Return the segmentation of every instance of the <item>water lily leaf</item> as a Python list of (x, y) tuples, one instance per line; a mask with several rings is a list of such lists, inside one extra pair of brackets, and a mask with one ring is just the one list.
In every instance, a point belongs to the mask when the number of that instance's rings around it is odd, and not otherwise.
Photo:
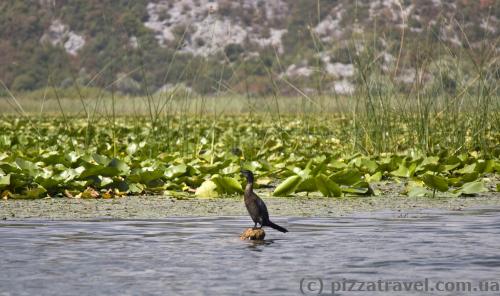
[(430, 165), (431, 166), (437, 166), (439, 163), (439, 157), (437, 156), (432, 156), (424, 158), (420, 165), (421, 167), (425, 167)]
[(49, 190), (54, 189), (58, 187), (62, 184), (62, 181), (54, 178), (49, 178), (37, 177), (35, 180), (36, 183), (40, 185), (44, 188)]
[(473, 163), (465, 166), (461, 169), (455, 171), (456, 173), (461, 174), (469, 174), (475, 172), (476, 164), (477, 163)]
[(10, 147), (12, 143), (10, 136), (6, 135), (0, 135), (0, 146), (3, 147)]
[(368, 182), (380, 182), (382, 178), (382, 173), (379, 171), (374, 174), (370, 176), (371, 175), (365, 175), (365, 180)]
[(213, 175), (211, 179), (216, 185), (219, 192), (223, 194), (224, 194), (244, 193), (243, 192), (241, 185), (236, 179), (229, 177), (225, 177), (218, 175)]
[(85, 167), (81, 166), (75, 169), (67, 169), (61, 172), (59, 176), (60, 176), (60, 178), (66, 182), (68, 182), (76, 178), (81, 176), (81, 174), (85, 171)]
[(424, 172), (440, 172), (444, 170), (445, 166), (440, 164), (439, 160), (441, 159), (437, 156), (430, 156), (425, 158), (424, 158), (420, 164), (418, 166), (415, 171), (419, 172), (423, 171)]
[(427, 186), (433, 189), (440, 190), (438, 191), (444, 192), (448, 191), (448, 184), (446, 178), (438, 175), (429, 174), (425, 174), (422, 178), (422, 179)]
[(180, 164), (178, 165), (172, 166), (166, 169), (165, 172), (165, 177), (169, 178), (167, 179), (172, 179), (183, 175), (186, 174), (188, 167), (184, 164)]
[(279, 185), (277, 187), (273, 192), (273, 196), (288, 196), (295, 192), (295, 190), (298, 186), (300, 183), (302, 179), (298, 175), (294, 175), (289, 177)]
[(487, 160), (485, 160), (485, 164), (484, 169), (482, 173), (493, 173), (493, 172), (495, 169), (495, 161), (491, 159)]
[(465, 174), (461, 177), (461, 181), (467, 183), (467, 182), (471, 182), (477, 180), (479, 176), (479, 173), (477, 172), (474, 172)]
[(222, 174), (227, 175), (239, 174), (239, 173), (241, 169), (239, 165), (234, 164), (230, 164), (230, 165), (226, 167), (222, 170)]
[(421, 197), (428, 196), (426, 197), (432, 196), (432, 192), (425, 188), (420, 186), (412, 186), (408, 191), (407, 195), (410, 197)]
[(158, 169), (152, 170), (147, 169), (149, 170), (145, 170), (140, 173), (140, 180), (142, 181), (141, 183), (147, 184), (154, 180), (162, 178), (164, 175), (164, 174), (163, 170)]
[(108, 185), (113, 183), (113, 179), (108, 177), (103, 177), (101, 178), (100, 187), (106, 187)]
[(8, 175), (0, 177), (0, 189), (3, 189), (9, 186), (10, 184), (10, 180), (11, 176), (9, 173)]
[(95, 161), (97, 163), (103, 166), (107, 166), (110, 162), (111, 161), (108, 157), (94, 153), (92, 156), (92, 157)]
[(444, 171), (448, 172), (453, 170), (460, 166), (462, 164), (459, 162), (452, 164), (447, 164), (442, 166), (443, 170)]
[(93, 165), (88, 167), (80, 174), (79, 178), (83, 179), (91, 177), (101, 176), (105, 176), (112, 177), (120, 175), (120, 172), (118, 168), (114, 167), (105, 167), (101, 165)]
[(475, 181), (466, 183), (458, 190), (460, 193), (467, 194), (474, 194), (484, 192), (488, 192), (488, 190), (482, 180), (478, 181)]
[(271, 178), (267, 177), (260, 177), (256, 180), (256, 184), (260, 185), (261, 186), (269, 186), (271, 184), (273, 180)]
[(65, 159), (71, 163), (76, 163), (80, 157), (79, 156), (76, 152), (72, 151), (66, 154), (65, 155)]
[(129, 174), (130, 172), (130, 167), (123, 161), (116, 158), (114, 158), (109, 162), (108, 167), (115, 168), (116, 168), (119, 174), (123, 176)]
[(355, 184), (361, 181), (362, 177), (361, 173), (357, 170), (353, 169), (346, 169), (344, 170), (336, 173), (331, 176), (330, 177), (331, 180), (338, 184), (346, 185), (350, 186)]
[(22, 170), (17, 167), (19, 166), (9, 163), (0, 163), (0, 167), (4, 173), (20, 173), (21, 171)]
[(317, 191), (316, 183), (315, 182), (315, 178), (311, 176), (307, 176), (306, 178), (303, 178), (295, 190), (295, 192), (313, 192)]
[(329, 159), (323, 155), (317, 159), (321, 159), (320, 160), (319, 164), (314, 167), (311, 172), (312, 177), (313, 176), (316, 176), (321, 173), (324, 173), (326, 169)]
[(371, 174), (375, 173), (377, 171), (378, 167), (378, 165), (376, 161), (366, 158), (361, 158), (360, 165), (361, 168), (365, 169), (365, 171)]
[(486, 171), (488, 163), (483, 159), (479, 159), (478, 161), (477, 159), (475, 170), (476, 171), (480, 173), (484, 173)]
[(371, 194), (370, 188), (366, 188), (348, 187), (341, 187), (342, 191), (342, 192), (351, 194), (356, 195), (367, 195)]
[(138, 149), (138, 145), (136, 143), (132, 142), (133, 143), (129, 143), (126, 149), (126, 151), (128, 155), (132, 155), (136, 153)]
[(315, 179), (315, 184), (318, 190), (319, 191), (326, 197), (339, 197), (342, 195), (342, 191), (339, 185), (334, 182), (329, 178), (323, 174), (319, 174)]
[(129, 183), (128, 189), (127, 191), (131, 193), (137, 194), (141, 194), (144, 191), (145, 187), (145, 186), (139, 183), (131, 183), (130, 185)]
[(211, 180), (207, 180), (201, 184), (201, 186), (196, 189), (195, 196), (203, 198), (219, 197), (219, 194), (217, 190), (217, 185)]
[(445, 160), (445, 164), (448, 165), (460, 165), (462, 162), (462, 160), (458, 157), (454, 155), (453, 155), (449, 157)]
[(35, 163), (19, 158), (17, 158), (15, 162), (19, 169), (23, 172), (28, 174), (29, 176), (34, 177), (36, 176), (38, 169), (38, 168)]
[(333, 160), (327, 165), (330, 167), (336, 169), (343, 169), (348, 167), (349, 166), (345, 163), (337, 160)]
[(410, 176), (410, 170), (407, 168), (405, 163), (404, 162), (400, 164), (398, 169), (390, 173), (392, 176), (405, 178), (409, 178)]
[(303, 170), (297, 167), (296, 167), (294, 168), (293, 169), (294, 174), (295, 173), (303, 179), (306, 179), (310, 177), (311, 175), (311, 170), (308, 168), (303, 169)]
[(38, 188), (32, 188), (28, 189), (23, 193), (27, 196), (25, 197), (28, 198), (34, 199), (43, 197), (43, 195), (47, 192), (45, 188), (41, 187), (36, 187)]
[(41, 155), (41, 158), (45, 164), (49, 164), (54, 165), (60, 163), (65, 163), (67, 162), (65, 158), (59, 152), (55, 151), (50, 151)]

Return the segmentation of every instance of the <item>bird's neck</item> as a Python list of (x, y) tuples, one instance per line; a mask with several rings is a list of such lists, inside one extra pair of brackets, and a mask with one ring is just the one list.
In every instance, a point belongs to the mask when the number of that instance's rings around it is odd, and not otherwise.
[(246, 192), (250, 192), (253, 191), (253, 182), (247, 182), (245, 189)]

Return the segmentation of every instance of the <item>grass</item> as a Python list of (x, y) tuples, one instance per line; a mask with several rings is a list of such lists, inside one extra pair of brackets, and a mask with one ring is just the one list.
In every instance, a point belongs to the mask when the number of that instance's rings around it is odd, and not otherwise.
[[(297, 81), (275, 72), (277, 67), (266, 67), (268, 96), (235, 93), (224, 76), (227, 69), (235, 70), (239, 65), (230, 63), (222, 69), (208, 69), (208, 65), (202, 65), (194, 79), (211, 79), (213, 95), (199, 95), (182, 86), (164, 93), (152, 93), (146, 80), (143, 86), (144, 96), (132, 97), (117, 94), (114, 89), (115, 81), (111, 81), (105, 90), (74, 84), (72, 88), (60, 89), (52, 86), (30, 93), (14, 95), (4, 87), (7, 96), (0, 100), (0, 188), (4, 197), (89, 196), (176, 192), (189, 192), (201, 196), (216, 196), (241, 192), (239, 168), (250, 168), (270, 183), (279, 182), (275, 195), (292, 195), (302, 192), (321, 192), (324, 196), (376, 195), (369, 183), (384, 181), (396, 182), (403, 181), (407, 184), (406, 195), (435, 195), (438, 190), (450, 195), (472, 194), (488, 190), (482, 180), (485, 175), (500, 172), (500, 95), (498, 85), (498, 57), (494, 47), (455, 49), (443, 44), (434, 50), (439, 53), (437, 60), (425, 56), (429, 48), (409, 49), (402, 31), (396, 60), (390, 69), (384, 69), (381, 60), (382, 52), (376, 45), (377, 35), (353, 39), (348, 51), (355, 68), (356, 91), (349, 97), (325, 90), (325, 72), (316, 56), (315, 75), (309, 82), (315, 86), (309, 89), (306, 81)], [(407, 67), (412, 70), (411, 82), (402, 83), (397, 76)], [(319, 56), (324, 46), (311, 30), (315, 54)], [(282, 67), (278, 53), (273, 64)], [(168, 75), (173, 61), (166, 61)]]

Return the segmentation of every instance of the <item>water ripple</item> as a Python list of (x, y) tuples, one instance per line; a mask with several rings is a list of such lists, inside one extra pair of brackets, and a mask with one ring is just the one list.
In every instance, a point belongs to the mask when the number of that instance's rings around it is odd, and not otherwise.
[(219, 217), (177, 218), (154, 220), (22, 221), (0, 222), (0, 295), (80, 295), (103, 294), (138, 295), (158, 294), (165, 295), (215, 295), (254, 294), (271, 295), (300, 294), (299, 285), (301, 278), (312, 276), (333, 280), (348, 278), (360, 280), (399, 279), (445, 278), (455, 280), (500, 279), (500, 257), (497, 252), (500, 241), (500, 209), (478, 209), (470, 211), (454, 212), (432, 211), (409, 213), (404, 217), (392, 212), (385, 212), (338, 218), (319, 218), (277, 217), (275, 222), (289, 228), (287, 235), (269, 229), (264, 242), (241, 241), (238, 236), (243, 229), (252, 225), (248, 217)]

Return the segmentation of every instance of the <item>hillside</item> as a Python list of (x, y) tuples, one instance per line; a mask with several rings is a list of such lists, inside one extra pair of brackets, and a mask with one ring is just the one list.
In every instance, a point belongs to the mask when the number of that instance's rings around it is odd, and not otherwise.
[[(475, 64), (487, 64), (498, 77), (498, 66), (500, 15), (500, 1), (488, 0), (406, 0), (354, 1), (344, 0), (330, 1), (288, 0), (267, 1), (251, 0), (177, 0), (136, 1), (122, 0), (107, 1), (87, 0), (39, 0), (25, 1), (5, 0), (0, 5), (0, 78), (12, 91), (27, 91), (39, 89), (48, 85), (63, 88), (74, 84), (118, 90), (123, 93), (144, 94), (171, 87), (180, 83), (200, 93), (227, 91), (239, 93), (269, 94), (277, 84), (284, 93), (291, 92), (290, 84), (296, 85), (307, 91), (350, 93), (359, 81), (359, 69), (368, 64), (377, 67), (369, 73), (387, 74), (402, 84), (411, 84), (417, 75), (418, 69), (425, 68), (425, 77), (432, 77), (432, 71), (438, 61), (464, 56), (464, 62), (450, 67), (460, 67), (462, 73)], [(450, 85), (457, 84), (458, 74), (448, 77)]]

